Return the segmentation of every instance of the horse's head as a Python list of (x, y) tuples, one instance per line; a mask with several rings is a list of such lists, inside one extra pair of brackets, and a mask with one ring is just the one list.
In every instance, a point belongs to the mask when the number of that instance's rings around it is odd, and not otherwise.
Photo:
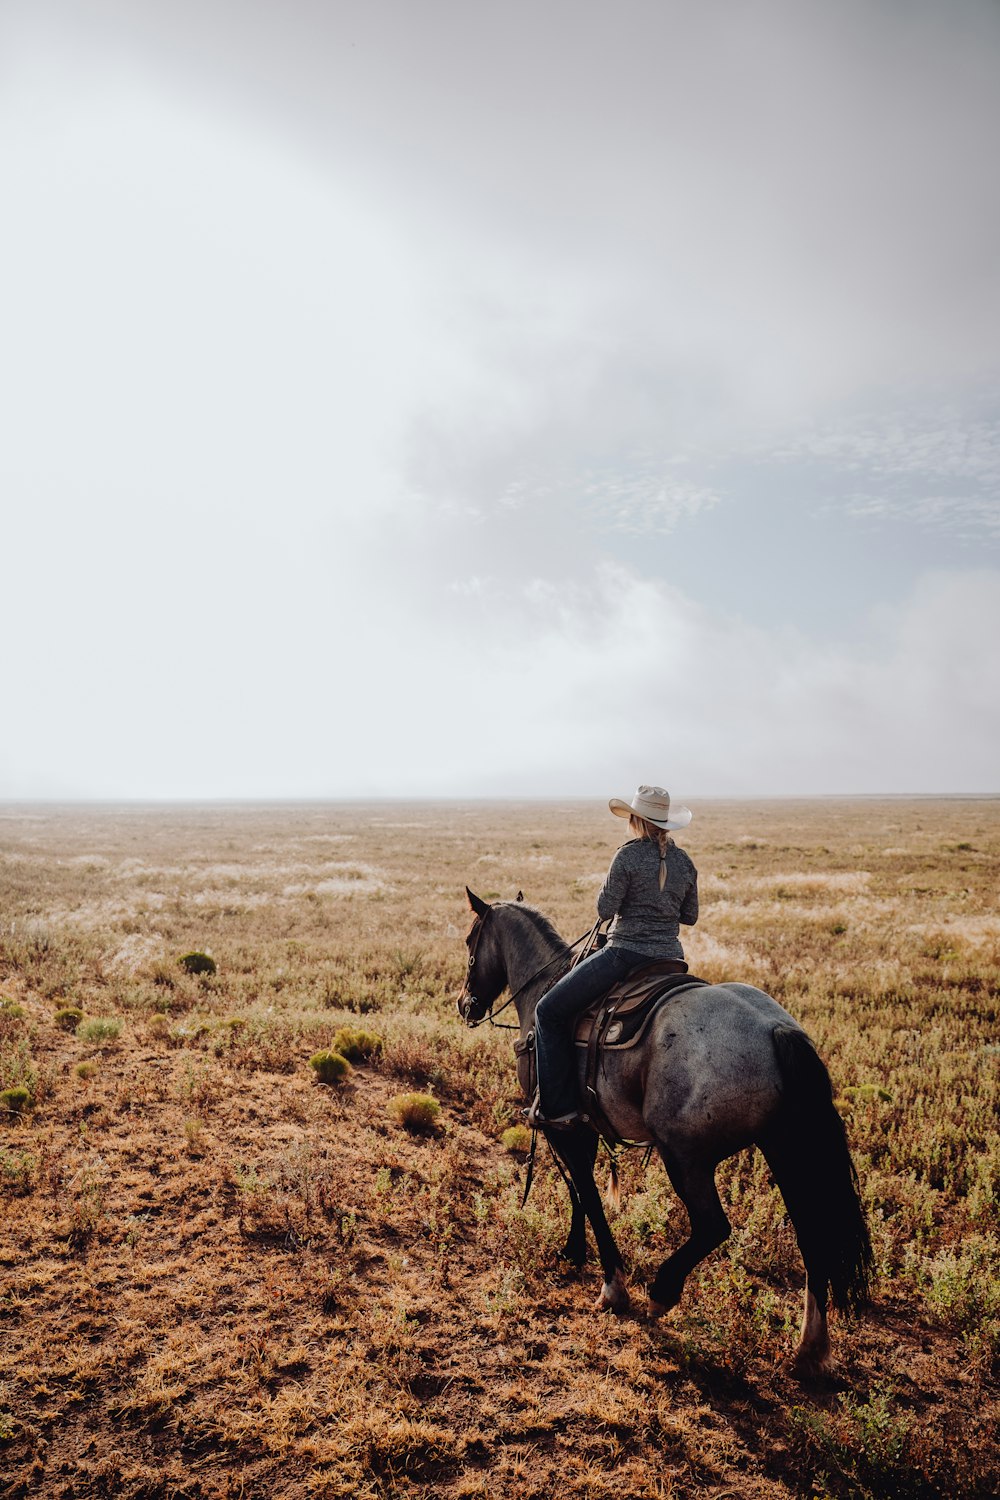
[(469, 905), (475, 919), (466, 940), (469, 956), (465, 981), (457, 1001), (459, 1014), (468, 1026), (476, 1025), (486, 1017), (508, 982), (499, 936), (496, 908), (476, 895), (466, 886)]

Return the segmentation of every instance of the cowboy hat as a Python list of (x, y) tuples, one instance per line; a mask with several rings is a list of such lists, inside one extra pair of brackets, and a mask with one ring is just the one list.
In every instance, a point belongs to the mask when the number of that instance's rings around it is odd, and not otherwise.
[(609, 806), (614, 815), (624, 818), (637, 816), (667, 831), (684, 828), (691, 822), (692, 814), (688, 808), (678, 804), (671, 805), (669, 793), (663, 788), (656, 786), (640, 785), (635, 793), (630, 804), (616, 798), (610, 799)]

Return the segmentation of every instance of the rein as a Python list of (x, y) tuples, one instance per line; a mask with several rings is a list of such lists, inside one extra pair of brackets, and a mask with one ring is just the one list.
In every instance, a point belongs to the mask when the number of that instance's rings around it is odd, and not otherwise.
[[(484, 1014), (476, 1020), (467, 1019), (465, 1024), (470, 1029), (475, 1029), (487, 1022), (497, 1029), (520, 1029), (520, 1024), (498, 1022), (493, 1018), (512, 1006), (522, 993), (556, 963), (565, 960), (567, 954), (557, 954), (533, 974), (494, 1012), (494, 1001), (490, 1004)], [(568, 946), (569, 954), (582, 945), (581, 952), (571, 964), (571, 968), (587, 956), (601, 926), (600, 921)], [(470, 976), (475, 963), (476, 953), (486, 919), (482, 916), (470, 954), (467, 972)], [(467, 976), (466, 988), (470, 981)]]

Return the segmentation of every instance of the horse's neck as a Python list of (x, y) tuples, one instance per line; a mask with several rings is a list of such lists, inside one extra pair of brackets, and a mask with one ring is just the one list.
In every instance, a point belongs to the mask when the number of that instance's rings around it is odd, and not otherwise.
[[(561, 938), (555, 941), (537, 927), (527, 913), (521, 913), (504, 935), (504, 956), (509, 988), (515, 999), (516, 1008), (523, 1031), (530, 1026), (538, 1000), (555, 982), (569, 964), (570, 949)], [(560, 958), (565, 958), (565, 965), (559, 965)]]

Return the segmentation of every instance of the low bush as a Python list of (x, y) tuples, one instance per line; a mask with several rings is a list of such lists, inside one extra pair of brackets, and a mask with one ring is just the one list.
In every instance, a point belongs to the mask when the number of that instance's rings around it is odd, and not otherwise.
[(55, 1013), (54, 1018), (56, 1024), (66, 1031), (75, 1031), (85, 1018), (85, 1013), (76, 1006), (68, 1006), (60, 1009)]
[(98, 1070), (96, 1062), (84, 1060), (77, 1063), (73, 1070), (74, 1074), (79, 1078), (85, 1080), (89, 1079), (97, 1073)]
[(313, 1070), (319, 1083), (331, 1085), (341, 1082), (351, 1072), (351, 1065), (347, 1058), (337, 1051), (319, 1050), (309, 1060), (309, 1065)]
[(893, 1095), (881, 1085), (866, 1083), (861, 1085), (845, 1087), (842, 1091), (842, 1098), (849, 1103), (858, 1105), (870, 1103), (893, 1103)]
[(119, 1019), (108, 1017), (96, 1017), (80, 1022), (76, 1028), (76, 1036), (82, 1041), (92, 1043), (104, 1043), (116, 1040), (121, 1032), (121, 1023)]
[(211, 955), (200, 951), (193, 951), (179, 957), (178, 963), (187, 973), (198, 975), (214, 975), (217, 971), (217, 963)]
[(394, 1097), (388, 1104), (390, 1115), (405, 1129), (414, 1134), (429, 1134), (434, 1132), (438, 1125), (440, 1114), (440, 1106), (437, 1100), (428, 1094), (413, 1092)]
[(32, 1096), (30, 1090), (21, 1084), (0, 1091), (0, 1113), (17, 1115), (25, 1113), (32, 1105)]
[(207, 1022), (189, 1019), (177, 1022), (165, 1032), (166, 1038), (171, 1046), (178, 1047), (189, 1045), (195, 1045), (204, 1037), (210, 1035), (211, 1029)]
[(331, 1043), (331, 1051), (338, 1053), (351, 1061), (367, 1061), (381, 1053), (383, 1048), (383, 1038), (377, 1034), (366, 1030), (343, 1027), (337, 1031)]
[(28, 1194), (32, 1189), (38, 1165), (36, 1157), (27, 1152), (0, 1150), (0, 1186), (4, 1187), (13, 1195), (18, 1196)]
[(530, 1150), (532, 1134), (529, 1128), (522, 1124), (517, 1124), (504, 1131), (501, 1137), (501, 1143), (506, 1151), (512, 1154), (526, 1153)]
[(18, 1037), (14, 1039), (5, 1039), (0, 1049), (0, 1089), (7, 1090), (25, 1089), (33, 1102), (43, 1096), (47, 1088), (47, 1081), (42, 1078), (31, 1054), (27, 1038)]

